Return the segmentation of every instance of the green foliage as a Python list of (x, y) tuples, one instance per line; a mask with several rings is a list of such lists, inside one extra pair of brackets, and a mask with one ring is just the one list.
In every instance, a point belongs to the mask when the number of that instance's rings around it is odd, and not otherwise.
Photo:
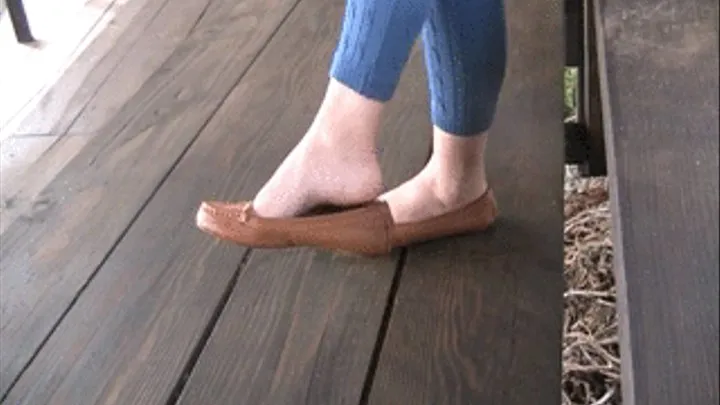
[(565, 119), (575, 116), (577, 111), (577, 91), (578, 79), (577, 68), (565, 68), (564, 77), (564, 91)]

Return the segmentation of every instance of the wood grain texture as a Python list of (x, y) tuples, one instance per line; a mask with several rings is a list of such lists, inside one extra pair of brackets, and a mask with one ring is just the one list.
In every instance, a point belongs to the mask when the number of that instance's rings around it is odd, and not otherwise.
[[(298, 10), (230, 96), (158, 192), (9, 396), (10, 403), (113, 403), (132, 404), (163, 403), (172, 393), (170, 382), (180, 378), (184, 361), (191, 361), (194, 344), (200, 340), (202, 330), (197, 327), (211, 321), (212, 308), (221, 306), (224, 286), (236, 284), (232, 278), (245, 250), (215, 241), (194, 229), (191, 219), (200, 200), (219, 192), (218, 198), (241, 198), (254, 194), (301, 135), (321, 98), (327, 78), (325, 70), (317, 69), (317, 59), (328, 59), (336, 33), (339, 7), (322, 8), (312, 0)], [(306, 249), (283, 252), (256, 252), (242, 270), (228, 306), (213, 333), (212, 343), (191, 379), (185, 403), (263, 403), (298, 403), (300, 396), (308, 403), (324, 403), (328, 397), (355, 404), (360, 394), (397, 261), (397, 256), (376, 260), (352, 259)], [(429, 129), (426, 116), (420, 55), (415, 55), (413, 71), (402, 86), (409, 98), (392, 104), (389, 111), (395, 118), (385, 126), (383, 159), (390, 183), (395, 184), (409, 176), (426, 151)], [(412, 139), (421, 147), (408, 150), (400, 147)]]
[[(27, 166), (27, 162), (35, 160), (54, 142), (54, 137), (36, 136), (38, 137), (10, 137), (4, 140), (0, 145), (0, 195), (4, 195), (9, 188), (16, 189), (20, 188), (25, 183), (23, 173)], [(0, 235), (4, 228), (9, 224), (4, 223), (5, 216), (2, 215), (9, 205), (13, 209), (13, 203), (12, 199), (2, 199), (0, 203)]]
[(556, 0), (548, 0), (531, 3), (512, 0), (506, 2), (509, 31), (509, 65), (498, 114), (488, 146), (490, 181), (497, 193), (502, 217), (492, 232), (429, 242), (409, 249), (369, 398), (369, 404), (494, 404), (515, 405), (560, 403), (561, 349), (563, 270), (563, 167), (564, 155), (562, 113), (562, 97), (564, 50), (562, 3)]
[(192, 373), (179, 403), (184, 404), (208, 403), (229, 405), (239, 403), (284, 405), (357, 404), (361, 394), (398, 259), (397, 255), (374, 261), (336, 256), (331, 253), (300, 249), (290, 252), (253, 252), (251, 259), (242, 272), (232, 296), (197, 365)]
[(33, 215), (33, 206), (39, 195), (66, 165), (96, 136), (102, 136), (109, 130), (107, 126), (122, 109), (133, 108), (132, 102), (128, 103), (138, 92), (143, 84), (162, 67), (167, 70), (169, 59), (177, 47), (195, 28), (209, 4), (209, 0), (193, 2), (178, 2), (170, 3), (166, 0), (134, 0), (122, 7), (113, 25), (100, 35), (70, 67), (16, 131), (15, 137), (39, 135), (55, 137), (55, 141), (44, 151), (41, 159), (29, 163), (22, 173), (23, 181), (4, 185), (1, 197), (4, 203), (0, 215), (0, 233), (18, 218)]
[[(108, 77), (128, 53), (136, 63), (125, 63), (124, 68), (135, 77), (146, 78), (158, 67), (150, 63), (138, 63), (138, 53), (144, 51), (133, 47), (167, 0), (135, 0), (121, 5), (113, 2), (110, 12), (118, 11), (107, 28), (89, 44), (38, 101), (32, 110), (17, 123), (11, 121), (7, 126), (0, 125), (0, 149), (12, 149), (20, 143), (33, 146), (23, 148), (20, 159), (16, 159), (10, 172), (2, 172), (2, 188), (0, 192), (0, 234), (6, 230), (13, 221), (20, 217), (31, 215), (33, 203), (39, 194), (58, 173), (87, 143), (92, 138), (88, 133), (74, 137), (64, 137), (74, 124), (84, 122), (81, 114), (91, 103), (93, 111), (103, 111), (126, 101), (138, 89), (121, 78), (108, 82)], [(94, 114), (95, 122), (108, 119), (109, 113)], [(72, 132), (87, 130), (87, 126), (78, 126)], [(99, 91), (104, 83), (110, 91)], [(35, 141), (35, 137), (42, 137), (42, 142)], [(161, 21), (166, 27), (168, 21)], [(149, 41), (151, 49), (154, 41)], [(118, 86), (119, 81), (125, 84)]]
[(99, 2), (88, 2), (84, 0), (66, 0), (61, 3), (38, 0), (22, 0), (32, 21), (36, 41), (30, 44), (18, 44), (11, 31), (7, 15), (0, 13), (0, 47), (4, 63), (0, 64), (0, 86), (3, 90), (0, 94), (0, 141), (13, 132), (11, 129), (34, 105), (54, 83), (57, 75), (63, 72), (97, 35), (110, 25), (118, 10), (122, 7), (117, 0), (110, 0)]
[[(335, 405), (359, 403), (398, 262), (398, 254), (373, 260), (349, 258), (311, 249), (294, 249), (287, 251), (254, 251), (244, 267), (226, 308), (189, 378), (179, 404)], [(214, 152), (214, 160), (227, 162), (230, 172), (225, 174), (213, 169), (218, 176), (236, 182), (220, 188), (222, 198), (244, 199), (252, 195), (303, 133), (323, 95), (327, 80), (326, 66), (335, 45), (341, 20), (342, 2), (327, 3), (320, 0), (303, 0), (278, 35), (231, 96), (198, 142)], [(381, 143), (383, 169), (388, 185), (394, 185), (410, 177), (421, 166), (430, 138), (430, 128), (427, 113), (426, 87), (421, 53), (414, 52), (395, 99), (389, 105)], [(251, 111), (244, 106), (246, 98), (259, 105)], [(228, 133), (227, 128), (239, 128), (239, 133)], [(279, 108), (283, 111), (279, 117), (273, 111)], [(213, 160), (197, 163), (199, 168)], [(257, 157), (249, 162), (251, 152)]]
[[(35, 200), (31, 214), (19, 218), (6, 229), (0, 249), (0, 292), (2, 309), (0, 339), (0, 392), (6, 391), (76, 296), (85, 286), (175, 164), (217, 109), (294, 4), (294, 0), (259, 1), (251, 0), (240, 2), (228, 0), (215, 2), (204, 12), (197, 26), (111, 120), (102, 126), (102, 136), (95, 137), (63, 169)], [(180, 17), (189, 1), (177, 0), (166, 6)], [(147, 246), (137, 246), (132, 255), (145, 250)], [(161, 32), (145, 32), (145, 36), (162, 35)], [(36, 395), (47, 395), (47, 391), (33, 390)], [(67, 360), (67, 350), (56, 354)], [(73, 347), (77, 350), (79, 340), (71, 340)], [(201, 317), (195, 326), (200, 328), (204, 321)], [(165, 239), (172, 232), (155, 236)], [(51, 403), (28, 399), (29, 403)], [(79, 332), (78, 326), (66, 326)], [(46, 368), (42, 375), (49, 379)], [(142, 273), (143, 268), (133, 268)]]
[[(53, 134), (59, 135), (67, 131), (87, 105), (90, 100), (126, 55), (131, 52), (149, 26), (168, 0), (133, 0), (121, 5), (113, 21), (81, 54), (66, 70), (53, 86), (39, 101), (37, 105), (19, 124), (18, 128), (12, 129), (15, 135)], [(126, 89), (119, 89), (122, 93)]]
[(615, 258), (621, 326), (621, 346), (623, 381), (623, 403), (629, 405), (702, 405), (718, 403), (719, 276), (718, 175), (718, 2), (710, 0), (649, 2), (643, 1), (632, 3), (608, 0), (601, 4), (595, 15), (601, 29), (601, 77), (611, 185), (611, 205), (615, 219), (614, 230)]

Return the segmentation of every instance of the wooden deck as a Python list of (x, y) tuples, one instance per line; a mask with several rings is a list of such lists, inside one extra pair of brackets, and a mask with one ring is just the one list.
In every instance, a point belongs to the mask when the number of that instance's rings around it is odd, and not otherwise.
[[(303, 133), (321, 99), (343, 7), (342, 0), (133, 0), (118, 10), (113, 26), (88, 47), (12, 136), (20, 139), (46, 133), (58, 140), (12, 184), (3, 188), (1, 267), (0, 394), (4, 404), (271, 404), (556, 404), (560, 402), (562, 289), (563, 61), (562, 9), (559, 0), (507, 1), (511, 45), (508, 75), (491, 142), (490, 174), (504, 215), (494, 232), (422, 244), (379, 259), (350, 258), (312, 249), (278, 251), (250, 250), (215, 241), (193, 228), (194, 213), (201, 199), (241, 199), (253, 195)], [(396, 185), (420, 169), (430, 135), (422, 54), (415, 50), (382, 131), (382, 162), (388, 185)]]

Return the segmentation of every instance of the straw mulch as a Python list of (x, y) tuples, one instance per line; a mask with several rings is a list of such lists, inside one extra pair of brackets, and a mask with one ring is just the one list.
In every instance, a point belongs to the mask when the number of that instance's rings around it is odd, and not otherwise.
[(620, 368), (618, 340), (618, 321), (615, 303), (615, 284), (612, 271), (613, 255), (610, 228), (610, 215), (606, 179), (581, 179), (572, 167), (566, 169), (565, 194), (565, 277), (567, 284), (565, 295), (565, 312), (563, 346), (563, 390), (562, 405), (621, 405), (619, 379)]

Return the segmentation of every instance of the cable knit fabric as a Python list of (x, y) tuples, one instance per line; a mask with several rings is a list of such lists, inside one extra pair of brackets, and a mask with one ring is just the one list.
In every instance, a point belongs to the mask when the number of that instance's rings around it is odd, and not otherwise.
[(392, 98), (414, 42), (421, 33), (430, 94), (430, 107), (433, 124), (450, 133), (461, 136), (475, 135), (486, 131), (492, 123), (506, 67), (506, 32), (503, 0), (347, 0), (341, 33), (330, 69), (330, 76), (368, 98), (384, 102)]

